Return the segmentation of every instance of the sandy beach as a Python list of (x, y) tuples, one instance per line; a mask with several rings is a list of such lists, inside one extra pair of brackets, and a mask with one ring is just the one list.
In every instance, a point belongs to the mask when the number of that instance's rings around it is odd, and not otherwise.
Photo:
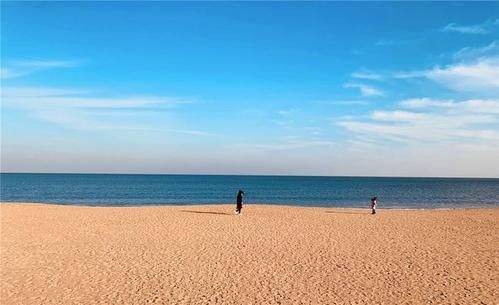
[(381, 210), (375, 215), (370, 215), (369, 210), (252, 205), (245, 206), (242, 217), (234, 215), (232, 205), (165, 207), (87, 207), (35, 204), (1, 204), (1, 304), (306, 304), (498, 304), (499, 270), (499, 209), (417, 210)]

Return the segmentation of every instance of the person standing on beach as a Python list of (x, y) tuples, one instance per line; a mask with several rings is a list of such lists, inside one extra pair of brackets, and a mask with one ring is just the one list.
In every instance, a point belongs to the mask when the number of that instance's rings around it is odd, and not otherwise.
[(372, 214), (376, 214), (377, 196), (376, 198), (376, 196), (372, 198), (371, 199), (371, 204)]
[(240, 190), (239, 190), (237, 195), (236, 202), (236, 209), (235, 211), (237, 215), (241, 214), (242, 206), (244, 191)]

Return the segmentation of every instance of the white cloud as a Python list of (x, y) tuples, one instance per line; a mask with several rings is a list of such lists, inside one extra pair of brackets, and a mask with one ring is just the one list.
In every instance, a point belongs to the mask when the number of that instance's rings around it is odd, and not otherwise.
[(346, 88), (355, 88), (359, 89), (362, 96), (368, 97), (383, 96), (385, 95), (383, 91), (377, 88), (372, 86), (359, 83), (348, 83), (344, 84), (345, 89)]
[(494, 57), (499, 56), (499, 40), (494, 40), (489, 44), (485, 46), (481, 47), (467, 47), (463, 48), (456, 52), (453, 56), (455, 60), (467, 61), (468, 60), (475, 60), (479, 58), (490, 57)]
[(489, 32), (486, 30), (480, 25), (460, 26), (454, 23), (450, 23), (442, 29), (442, 31), (447, 32), (456, 32), (470, 34), (486, 34)]
[(437, 107), (451, 107), (454, 105), (453, 101), (449, 100), (443, 100), (427, 98), (414, 98), (412, 99), (407, 99), (400, 102), (400, 106), (407, 108), (416, 108)]
[[(448, 145), (463, 146), (469, 144), (487, 144), (491, 146), (497, 146), (499, 139), (499, 134), (496, 129), (484, 129), (456, 128), (453, 126), (433, 126), (429, 124), (437, 119), (436, 118), (423, 124), (406, 124), (402, 125), (390, 124), (383, 124), (372, 122), (344, 121), (338, 123), (338, 125), (358, 134), (366, 136), (379, 144), (385, 143), (385, 141), (391, 141), (408, 144), (417, 145), (440, 145), (445, 143)], [(460, 119), (458, 116), (450, 119), (456, 120)]]
[(499, 25), (499, 19), (494, 20), (488, 20), (480, 24), (468, 25), (459, 25), (455, 23), (450, 23), (440, 30), (446, 32), (456, 32), (466, 34), (487, 34), (493, 32), (495, 27)]
[(113, 131), (117, 130), (122, 131), (142, 130), (146, 129), (146, 126), (141, 124), (130, 122), (128, 118), (122, 117), (117, 119), (116, 115), (113, 117), (108, 114), (104, 115), (90, 111), (79, 109), (57, 108), (45, 108), (33, 110), (30, 111), (30, 115), (36, 119), (58, 125), (67, 128), (81, 130)]
[(289, 115), (294, 111), (290, 110), (281, 110), (277, 111), (277, 114), (281, 116), (285, 116)]
[(36, 87), (14, 86), (2, 86), (2, 97), (7, 98), (19, 97), (26, 98), (41, 97), (46, 96), (50, 97), (65, 96), (79, 95), (88, 94), (88, 91), (84, 90), (67, 89), (46, 87)]
[(351, 77), (354, 78), (372, 80), (382, 80), (383, 78), (383, 76), (379, 74), (371, 72), (363, 71), (358, 71), (360, 72), (355, 72), (351, 74)]
[(429, 79), (456, 91), (465, 92), (477, 92), (489, 90), (493, 90), (495, 92), (499, 92), (499, 58), (482, 58), (473, 63), (460, 63), (441, 68), (437, 67), (431, 70), (427, 71), (425, 76)]
[(490, 114), (499, 114), (499, 100), (469, 100), (462, 103), (464, 107), (470, 111), (474, 112)]
[(31, 69), (40, 69), (61, 68), (66, 68), (73, 67), (78, 63), (75, 61), (51, 60), (12, 60), (8, 62), (12, 65), (12, 66), (30, 68)]
[(10, 60), (5, 63), (7, 67), (2, 67), (0, 73), (1, 79), (9, 79), (16, 78), (24, 76), (41, 71), (50, 69), (65, 68), (70, 68), (79, 65), (79, 62), (75, 61), (49, 60)]
[[(491, 56), (475, 57), (481, 50), (473, 49), (469, 49), (461, 53), (475, 53), (473, 60), (462, 61), (442, 67), (438, 66), (428, 70), (397, 72), (393, 74), (393, 77), (401, 79), (414, 78), (426, 78), (452, 90), (459, 92), (474, 93), (482, 95), (494, 95), (499, 93), (499, 56)], [(496, 48), (495, 44), (489, 45), (489, 49)]]
[(384, 121), (405, 122), (410, 122), (421, 121), (427, 119), (427, 115), (423, 113), (410, 112), (406, 111), (396, 110), (398, 111), (374, 111), (371, 116), (372, 119), (378, 121)]
[(418, 109), (433, 108), (444, 108), (455, 112), (457, 111), (474, 113), (495, 114), (499, 114), (499, 100), (492, 100), (472, 99), (459, 102), (455, 102), (451, 100), (442, 100), (427, 98), (419, 98), (415, 99), (410, 99), (404, 100), (399, 103), (400, 106), (406, 108)]
[(328, 101), (317, 101), (315, 102), (321, 104), (340, 105), (350, 106), (355, 105), (366, 105), (370, 103), (364, 100), (330, 100)]
[(338, 125), (352, 132), (356, 135), (374, 142), (382, 143), (386, 141), (391, 141), (414, 145), (427, 145), (432, 146), (446, 144), (462, 147), (474, 145), (499, 148), (499, 100), (466, 100), (457, 102), (448, 100), (434, 100), (427, 98), (400, 101), (399, 106), (406, 109), (395, 109), (390, 111), (382, 110), (376, 110), (371, 113), (370, 120), (347, 119), (340, 121)]
[(149, 106), (167, 107), (171, 107), (175, 105), (190, 103), (190, 101), (175, 98), (151, 96), (124, 97), (96, 97), (91, 95), (89, 91), (61, 89), (57, 88), (17, 87), (7, 87), (2, 89), (1, 95), (2, 97), (2, 104), (6, 106), (27, 108), (34, 109), (59, 108), (141, 108)]
[[(149, 121), (147, 116), (156, 114), (162, 110), (170, 110), (179, 105), (191, 103), (189, 100), (158, 96), (126, 97), (100, 97), (87, 90), (76, 90), (55, 88), (17, 87), (5, 87), (1, 93), (2, 107), (16, 108), (26, 111), (30, 116), (42, 121), (59, 125), (67, 128), (83, 130), (115, 130), (158, 131), (170, 132), (193, 135), (208, 135), (206, 132), (195, 130), (173, 128), (166, 126), (164, 121)], [(168, 118), (168, 112), (162, 112), (162, 119)]]

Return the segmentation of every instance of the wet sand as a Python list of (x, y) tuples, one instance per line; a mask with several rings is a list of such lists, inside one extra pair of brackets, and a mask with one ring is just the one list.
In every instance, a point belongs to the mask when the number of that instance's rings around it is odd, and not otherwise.
[(497, 289), (499, 283), (499, 209), (415, 210), (378, 210), (378, 214), (370, 215), (369, 210), (289, 207), (262, 205), (246, 205), (241, 216), (234, 215), (233, 207), (228, 205), (167, 207), (84, 207), (36, 204), (1, 204), (1, 304), (349, 304), (499, 304)]

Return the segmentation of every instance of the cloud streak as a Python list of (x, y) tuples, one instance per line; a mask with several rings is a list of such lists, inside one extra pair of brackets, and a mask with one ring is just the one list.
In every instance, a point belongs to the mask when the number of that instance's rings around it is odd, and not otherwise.
[(383, 76), (377, 73), (369, 72), (365, 72), (365, 71), (363, 72), (355, 72), (350, 75), (352, 76), (350, 77), (359, 79), (376, 80), (382, 80), (383, 78)]
[(367, 97), (372, 97), (383, 96), (385, 95), (383, 91), (373, 86), (368, 85), (359, 83), (353, 83), (352, 82), (344, 84), (344, 88), (354, 88), (359, 89), (362, 96)]
[[(7, 87), (2, 89), (2, 107), (5, 107), (24, 110), (31, 116), (38, 120), (58, 125), (67, 128), (80, 130), (133, 131), (168, 132), (197, 136), (210, 135), (206, 131), (172, 128), (166, 125), (164, 121), (169, 117), (168, 113), (178, 106), (193, 103), (189, 100), (160, 96), (102, 97), (96, 96), (93, 92), (86, 90), (80, 90), (38, 87)], [(162, 112), (162, 121), (150, 119), (151, 114), (158, 116), (158, 112)]]
[(461, 61), (476, 60), (477, 58), (494, 57), (499, 55), (499, 40), (494, 40), (489, 44), (485, 46), (481, 47), (467, 47), (463, 48), (456, 52), (453, 56), (455, 60)]
[(77, 66), (80, 62), (76, 61), (50, 60), (12, 60), (6, 62), (5, 67), (2, 67), (0, 71), (0, 78), (5, 80), (10, 79), (22, 77), (28, 75), (46, 70), (54, 69), (69, 68)]
[(115, 97), (94, 97), (91, 92), (82, 90), (72, 90), (55, 88), (33, 87), (7, 87), (2, 89), (2, 97), (6, 106), (29, 108), (29, 109), (42, 108), (108, 108), (115, 109), (122, 108), (126, 109), (137, 108), (157, 107), (170, 108), (176, 105), (192, 103), (187, 100), (167, 97), (149, 96)]
[(495, 30), (496, 27), (499, 26), (499, 18), (494, 20), (488, 20), (480, 24), (468, 25), (459, 25), (455, 23), (451, 23), (447, 25), (440, 30), (443, 32), (455, 32), (463, 34), (476, 34), (483, 35), (488, 34)]
[(499, 57), (495, 58), (480, 58), (477, 62), (468, 64), (464, 63), (460, 63), (443, 67), (444, 68), (437, 67), (426, 72), (425, 77), (453, 90), (463, 92), (479, 92), (488, 91), (499, 92)]
[[(476, 47), (465, 47), (451, 55), (449, 64), (435, 66), (425, 69), (382, 73), (370, 72), (393, 85), (395, 81), (417, 78), (414, 82), (406, 82), (404, 86), (414, 84), (426, 86), (431, 83), (439, 85), (439, 90), (444, 89), (445, 94), (432, 97), (420, 97), (401, 100), (389, 108), (383, 107), (355, 116), (336, 118), (333, 124), (341, 128), (345, 134), (345, 149), (353, 153), (365, 154), (369, 151), (373, 156), (364, 157), (371, 161), (377, 157), (380, 163), (386, 164), (397, 158), (404, 169), (418, 161), (425, 175), (438, 164), (429, 160), (437, 158), (450, 165), (460, 162), (460, 166), (449, 168), (462, 170), (464, 166), (468, 166), (467, 171), (474, 171), (480, 167), (482, 171), (497, 176), (497, 169), (494, 173), (495, 156), (499, 155), (499, 40), (494, 40), (485, 45)], [(472, 31), (452, 25), (445, 31)], [(492, 21), (482, 31), (492, 31)], [(358, 77), (368, 81), (378, 80)], [(349, 77), (360, 76), (353, 73)], [(347, 86), (359, 88), (359, 86)]]
[(430, 69), (423, 70), (395, 72), (391, 75), (397, 79), (424, 78), (430, 80), (456, 92), (473, 93), (478, 95), (495, 96), (499, 93), (499, 44), (496, 40), (483, 47), (469, 47), (463, 48), (454, 54), (454, 62), (444, 66), (436, 66)]
[(368, 120), (362, 121), (352, 119), (340, 121), (338, 125), (352, 132), (357, 135), (377, 143), (382, 143), (386, 141), (418, 145), (449, 144), (458, 145), (478, 144), (485, 146), (499, 148), (499, 100), (466, 100), (462, 101), (442, 100), (435, 100), (428, 98), (402, 100), (395, 110), (376, 110), (371, 113)]

